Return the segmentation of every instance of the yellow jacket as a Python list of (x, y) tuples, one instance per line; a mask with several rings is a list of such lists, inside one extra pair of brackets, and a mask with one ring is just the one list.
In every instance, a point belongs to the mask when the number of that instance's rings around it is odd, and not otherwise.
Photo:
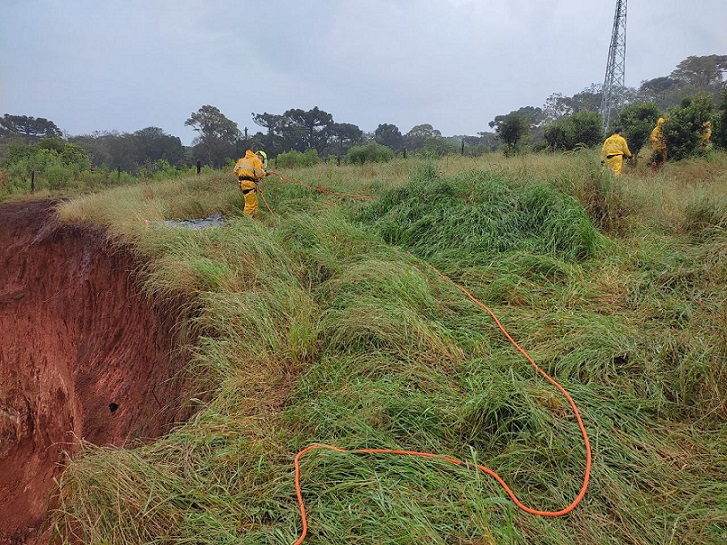
[(619, 134), (614, 134), (606, 139), (603, 145), (601, 153), (601, 160), (605, 161), (607, 157), (615, 155), (624, 155), (627, 157), (633, 156), (628, 148), (626, 140)]
[(248, 179), (256, 182), (262, 180), (266, 175), (263, 164), (259, 157), (251, 151), (247, 149), (245, 156), (239, 159), (234, 167), (233, 172), (239, 179)]
[(661, 149), (665, 147), (665, 145), (662, 128), (659, 123), (652, 131), (650, 136), (650, 140), (654, 149)]

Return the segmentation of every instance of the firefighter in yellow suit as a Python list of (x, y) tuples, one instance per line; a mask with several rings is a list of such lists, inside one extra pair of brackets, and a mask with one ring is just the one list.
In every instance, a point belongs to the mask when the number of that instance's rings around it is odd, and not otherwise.
[(709, 148), (711, 135), (712, 134), (711, 123), (710, 121), (706, 121), (703, 123), (702, 130), (700, 136), (700, 146), (703, 150)]
[(616, 127), (613, 134), (604, 141), (601, 153), (601, 162), (606, 164), (614, 176), (620, 176), (624, 157), (631, 158), (632, 156), (625, 139), (621, 136), (622, 128)]
[(661, 116), (657, 121), (656, 125), (652, 131), (650, 137), (653, 153), (652, 157), (654, 165), (657, 166), (667, 161), (667, 153), (666, 144), (663, 132), (663, 126), (665, 119)]
[(250, 216), (254, 215), (258, 208), (257, 185), (266, 175), (265, 165), (267, 162), (267, 154), (263, 151), (254, 152), (247, 150), (244, 157), (240, 158), (235, 165), (233, 172), (238, 178), (241, 190), (244, 196), (244, 213)]

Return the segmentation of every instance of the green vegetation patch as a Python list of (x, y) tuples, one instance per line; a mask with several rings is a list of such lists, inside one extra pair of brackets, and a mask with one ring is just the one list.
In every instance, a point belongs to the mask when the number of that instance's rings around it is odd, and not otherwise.
[(425, 170), (404, 187), (386, 192), (376, 201), (359, 213), (358, 220), (373, 227), (386, 242), (404, 248), (421, 257), (441, 265), (447, 264), (457, 266), (487, 264), (497, 257), (514, 252), (551, 256), (570, 262), (580, 261), (594, 256), (603, 245), (602, 237), (592, 223), (583, 207), (571, 197), (544, 183), (517, 186), (501, 177), (485, 172), (471, 172), (441, 179)]

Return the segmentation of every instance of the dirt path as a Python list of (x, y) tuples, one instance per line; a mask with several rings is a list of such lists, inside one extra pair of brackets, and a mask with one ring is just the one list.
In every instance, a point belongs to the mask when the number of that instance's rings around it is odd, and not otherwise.
[(171, 423), (187, 416), (180, 408), (179, 384), (169, 380), (186, 363), (176, 352), (174, 310), (157, 307), (141, 294), (134, 276), (135, 260), (129, 251), (110, 246), (99, 230), (57, 226), (53, 218), (53, 202), (42, 201), (22, 203), (0, 203), (0, 545), (44, 542), (42, 523), (48, 509), (47, 500), (55, 478), (62, 472), (65, 453), (74, 449), (79, 437), (96, 444), (127, 445), (134, 439), (157, 437), (170, 429)]

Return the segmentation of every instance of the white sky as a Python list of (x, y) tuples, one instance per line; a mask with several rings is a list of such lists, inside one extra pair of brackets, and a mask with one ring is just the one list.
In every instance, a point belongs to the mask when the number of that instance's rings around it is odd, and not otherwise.
[[(335, 122), (355, 124), (370, 133), (381, 123), (393, 123), (403, 132), (427, 122), (447, 136), (484, 132), (493, 118), (524, 106), (541, 107), (553, 92), (571, 96), (593, 83), (603, 83), (616, 1), (559, 0), (0, 0), (0, 113), (46, 118), (71, 135), (113, 130), (132, 132), (154, 125), (190, 144), (195, 133), (183, 123), (204, 104), (215, 106), (227, 117), (252, 133), (263, 130), (252, 122), (251, 112), (280, 114), (291, 108), (312, 109), (315, 105), (333, 115)], [(644, 80), (669, 75), (679, 62), (692, 55), (727, 54), (727, 0), (632, 0), (628, 5), (627, 30), (626, 85), (636, 87)]]

